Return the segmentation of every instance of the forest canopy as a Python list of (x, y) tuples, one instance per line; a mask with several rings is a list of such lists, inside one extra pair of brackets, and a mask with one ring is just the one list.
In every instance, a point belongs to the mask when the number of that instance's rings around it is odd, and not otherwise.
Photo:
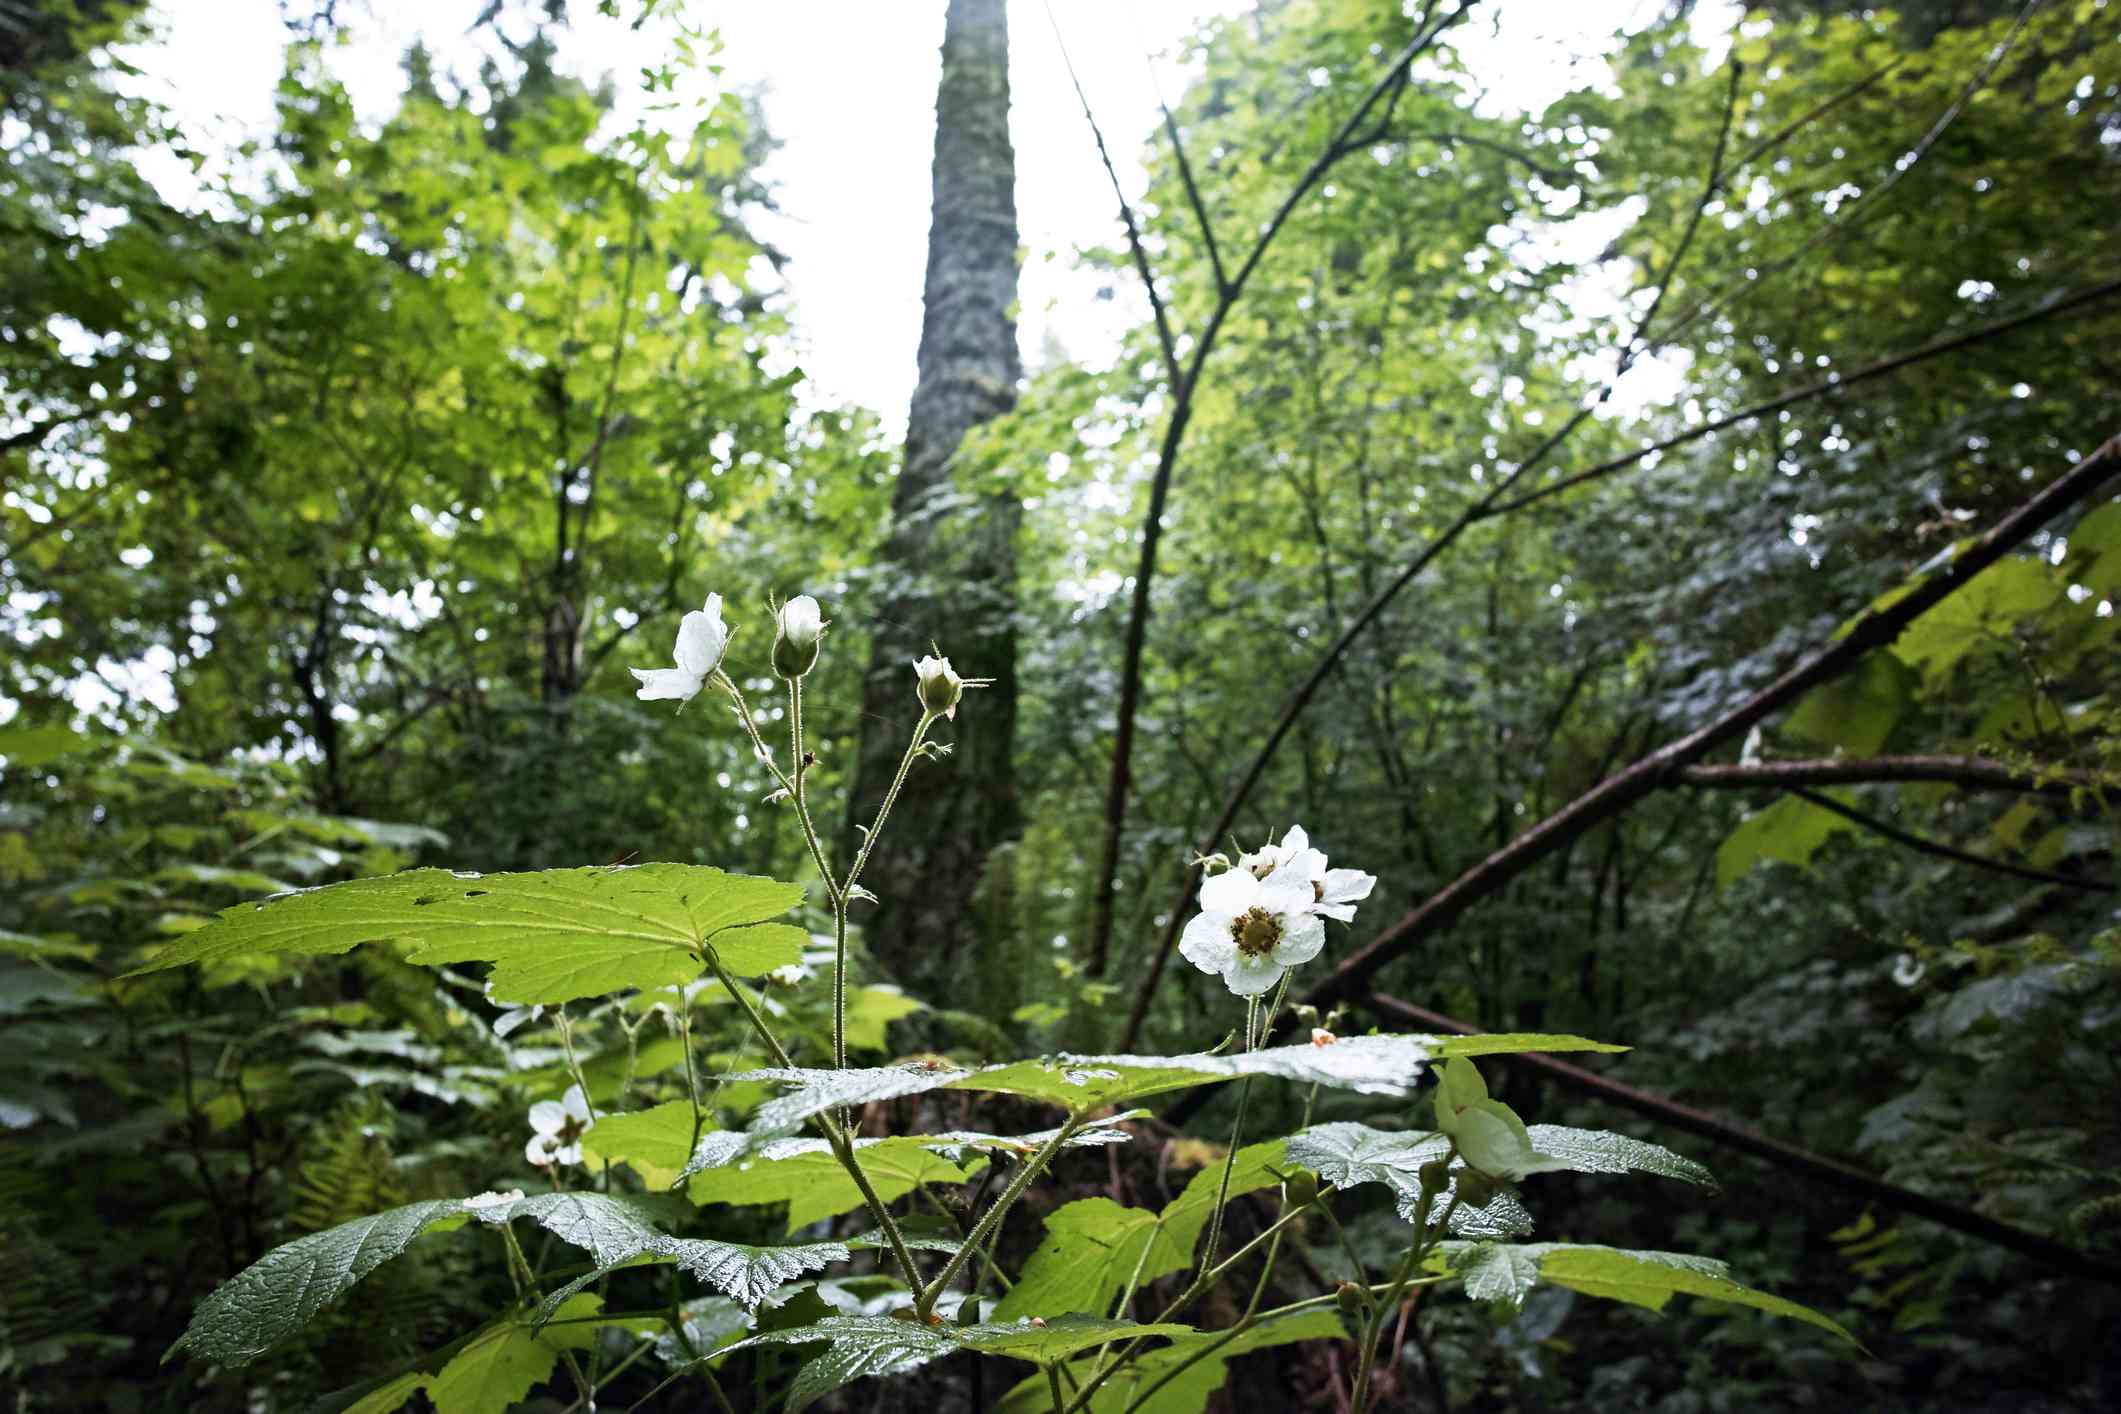
[[(1142, 41), (1003, 0), (906, 7), (936, 69), (931, 183), (900, 195), (926, 231), (919, 346), (862, 352), (917, 371), (904, 403), (873, 407), (828, 392), (787, 209), (841, 211), (833, 246), (871, 251), (859, 204), (782, 182), (779, 140), (863, 123), (860, 94), (818, 112), (731, 76), (799, 69), (833, 22), (821, 4), (768, 31), (674, 0), (494, 0), (422, 30), (410, 3), (285, 0), (248, 18), (279, 58), (268, 132), (229, 145), (148, 80), (198, 6), (61, 0), (0, 6), (0, 1383), (20, 1410), (987, 1410), (2104, 1409), (2121, 1400), (2121, 732), (2121, 7), (2108, 0), (1637, 6), (1591, 45), (1530, 0), (1272, 0), (1202, 7), (1132, 119), (1092, 98)], [(1044, 251), (1026, 234), (1056, 130), (1110, 176), (1080, 240)], [(380, 108), (344, 56), (405, 32)]]

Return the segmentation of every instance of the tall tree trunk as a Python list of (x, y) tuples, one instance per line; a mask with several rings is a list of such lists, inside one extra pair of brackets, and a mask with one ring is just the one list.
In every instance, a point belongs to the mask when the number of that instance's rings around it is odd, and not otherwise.
[[(918, 712), (912, 663), (934, 641), (962, 675), (994, 678), (993, 686), (970, 694), (939, 736), (955, 748), (943, 766), (919, 765), (901, 797), (864, 878), (884, 900), (861, 918), (871, 953), (910, 989), (935, 994), (971, 937), (969, 906), (991, 850), (1015, 837), (1021, 826), (1011, 757), (1016, 712), (1015, 545), (1022, 509), (1012, 486), (977, 486), (949, 465), (968, 430), (1012, 408), (1021, 371), (1012, 310), (1017, 296), (1018, 241), (1009, 117), (1008, 50), (1004, 0), (950, 0), (945, 25), (933, 169), (933, 210), (925, 287), (925, 313), (903, 465), (893, 496), (893, 526), (882, 556), (890, 582), (874, 627), (849, 828), (872, 819), (899, 763)], [(944, 511), (944, 494), (972, 498)]]

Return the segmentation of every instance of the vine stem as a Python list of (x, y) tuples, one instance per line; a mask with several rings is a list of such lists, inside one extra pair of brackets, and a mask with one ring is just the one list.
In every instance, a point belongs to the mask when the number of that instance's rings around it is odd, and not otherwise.
[[(935, 715), (924, 708), (907, 749), (898, 767), (891, 785), (841, 885), (834, 893), (834, 929), (835, 949), (833, 1037), (836, 1068), (845, 1068), (845, 981), (847, 970), (847, 912), (854, 898), (857, 881), (896, 801)], [(802, 808), (799, 788), (797, 805)]]
[(1378, 1348), (1387, 1319), (1397, 1309), (1406, 1289), (1430, 1249), (1439, 1240), (1458, 1204), (1458, 1195), (1454, 1193), (1434, 1229), (1438, 1237), (1432, 1238), (1428, 1219), (1437, 1190), (1425, 1187), (1415, 1215), (1415, 1239), (1388, 1290), (1385, 1299), (1374, 1307), (1362, 1333), (1358, 1371), (1353, 1391), (1352, 1414), (1366, 1414)]
[[(872, 1218), (877, 1222), (911, 1289), (919, 1290), (922, 1284), (919, 1273), (899, 1227), (858, 1162), (851, 1139), (827, 1111), (814, 1116), (834, 1154), (857, 1187)], [(757, 1008), (710, 946), (703, 951), (713, 973), (739, 1006), (781, 1068), (794, 1069), (794, 1063)]]
[(922, 1289), (917, 1281), (916, 1314), (924, 1320), (929, 1318), (939, 1297), (977, 1249), (983, 1247), (1013, 1204), (1060, 1151), (1080, 1127), (1079, 1117), (1072, 1115), (1040, 1149), (1027, 1158), (933, 1282)]

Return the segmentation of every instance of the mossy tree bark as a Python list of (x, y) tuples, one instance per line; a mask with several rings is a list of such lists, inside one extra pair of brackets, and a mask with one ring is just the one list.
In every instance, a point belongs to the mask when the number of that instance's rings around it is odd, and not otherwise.
[(1018, 273), (1014, 156), (1009, 131), (1008, 43), (1004, 0), (950, 0), (945, 25), (933, 168), (933, 206), (917, 384), (911, 400), (904, 461), (893, 499), (893, 523), (883, 554), (887, 590), (877, 607), (849, 829), (871, 819), (887, 789), (918, 712), (911, 663), (934, 643), (962, 675), (993, 678), (992, 686), (967, 695), (953, 722), (939, 724), (935, 734), (954, 749), (944, 766), (918, 765), (865, 874), (883, 902), (857, 914), (872, 955), (910, 990), (935, 998), (946, 987), (972, 937), (970, 904), (990, 854), (1021, 830), (1012, 754), (1016, 709), (1016, 554), (1021, 505), (1007, 470), (978, 467), (955, 455), (969, 430), (1013, 407), (1021, 371), (1014, 318)]

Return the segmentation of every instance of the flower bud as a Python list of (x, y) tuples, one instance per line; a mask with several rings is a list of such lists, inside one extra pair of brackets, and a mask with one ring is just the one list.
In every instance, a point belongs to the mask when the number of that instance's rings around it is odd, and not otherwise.
[(1336, 1289), (1336, 1300), (1342, 1313), (1352, 1319), (1361, 1319), (1366, 1315), (1371, 1304), (1370, 1294), (1365, 1288), (1352, 1282), (1341, 1281)]
[(797, 679), (807, 674), (815, 666), (826, 621), (822, 620), (817, 600), (807, 595), (799, 595), (776, 609), (776, 635), (772, 652), (772, 662), (775, 672), (784, 679)]
[(1319, 1185), (1316, 1175), (1306, 1170), (1298, 1170), (1290, 1175), (1284, 1182), (1285, 1207), (1292, 1210), (1309, 1206), (1319, 1198)]
[(955, 709), (962, 697), (964, 682), (952, 669), (949, 659), (930, 655), (919, 659), (914, 665), (918, 678), (918, 694), (923, 707), (930, 712), (954, 719)]
[(1439, 1193), (1450, 1184), (1452, 1177), (1451, 1168), (1448, 1159), (1437, 1159), (1424, 1164), (1419, 1169), (1419, 1182), (1424, 1193)]

